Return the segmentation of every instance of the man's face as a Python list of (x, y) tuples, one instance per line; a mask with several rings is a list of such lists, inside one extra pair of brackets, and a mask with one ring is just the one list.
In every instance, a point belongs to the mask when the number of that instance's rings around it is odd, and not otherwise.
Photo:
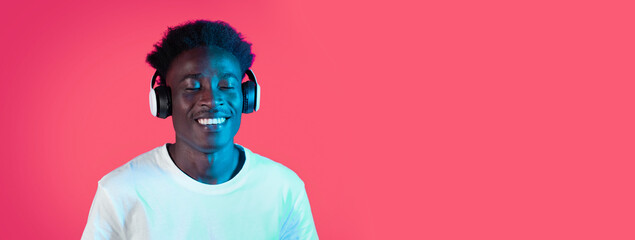
[(177, 142), (184, 143), (201, 152), (210, 153), (215, 151), (228, 144), (233, 144), (233, 139), (239, 128), (241, 122), (242, 106), (242, 95), (241, 84), (243, 74), (240, 70), (239, 63), (232, 54), (222, 49), (214, 47), (202, 47), (192, 49), (182, 53), (174, 59), (167, 73), (167, 84), (171, 88), (172, 98), (172, 116)]

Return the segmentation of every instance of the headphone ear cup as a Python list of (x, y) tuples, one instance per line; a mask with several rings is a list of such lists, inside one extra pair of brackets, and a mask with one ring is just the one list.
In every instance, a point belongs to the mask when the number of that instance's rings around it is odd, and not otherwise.
[(155, 90), (151, 88), (150, 90), (149, 97), (149, 102), (151, 114), (156, 117), (157, 115), (158, 110), (157, 105), (157, 99), (156, 95)]
[[(171, 93), (171, 91), (169, 87), (165, 86), (158, 86), (152, 91), (155, 93), (156, 99), (156, 107), (157, 111), (155, 116), (161, 118), (165, 119), (166, 118), (172, 114)], [(152, 104), (151, 102), (151, 106), (152, 108)]]
[(242, 112), (248, 114), (248, 113), (252, 113), (255, 109), (256, 91), (255, 87), (256, 83), (252, 81), (248, 81), (243, 83), (242, 82), (243, 103), (243, 107)]

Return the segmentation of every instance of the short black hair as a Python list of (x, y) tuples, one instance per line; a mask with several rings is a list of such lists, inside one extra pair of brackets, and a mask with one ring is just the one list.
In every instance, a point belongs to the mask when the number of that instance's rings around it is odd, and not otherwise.
[(244, 40), (244, 37), (228, 24), (222, 21), (197, 20), (184, 23), (175, 27), (169, 27), (162, 40), (154, 45), (154, 50), (146, 56), (146, 62), (158, 71), (160, 78), (159, 84), (167, 84), (164, 80), (171, 63), (182, 52), (198, 47), (209, 47), (213, 46), (218, 47), (233, 54), (239, 62), (242, 73), (250, 68), (253, 63), (255, 55), (251, 51), (251, 43)]

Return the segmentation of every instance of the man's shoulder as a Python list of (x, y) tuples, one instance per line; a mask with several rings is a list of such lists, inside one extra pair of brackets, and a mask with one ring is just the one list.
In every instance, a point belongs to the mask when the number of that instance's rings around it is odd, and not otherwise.
[(99, 185), (104, 188), (109, 189), (121, 188), (126, 186), (130, 186), (138, 178), (139, 174), (146, 172), (150, 169), (158, 167), (157, 159), (160, 157), (161, 151), (164, 146), (160, 146), (141, 154), (135, 157), (121, 166), (111, 171), (99, 180)]
[(294, 185), (297, 187), (304, 187), (304, 183), (298, 175), (293, 170), (281, 163), (273, 160), (269, 158), (253, 152), (249, 151), (251, 154), (251, 160), (253, 165), (251, 167), (254, 175), (259, 175), (260, 178), (283, 183)]

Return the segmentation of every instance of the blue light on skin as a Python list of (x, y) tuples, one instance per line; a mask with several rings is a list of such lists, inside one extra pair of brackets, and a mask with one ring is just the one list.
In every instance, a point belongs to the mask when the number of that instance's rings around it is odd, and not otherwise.
[[(242, 109), (242, 96), (241, 81), (244, 73), (240, 68), (238, 60), (230, 53), (218, 47), (200, 47), (185, 51), (177, 56), (170, 65), (167, 74), (167, 85), (171, 88), (172, 100), (172, 118), (177, 142), (168, 145), (168, 151), (175, 164), (186, 174), (197, 181), (208, 184), (220, 184), (229, 180), (239, 171), (242, 166), (239, 151), (234, 145), (234, 137), (240, 128)], [(201, 118), (227, 118), (224, 123), (211, 125), (201, 125), (197, 120)]]

